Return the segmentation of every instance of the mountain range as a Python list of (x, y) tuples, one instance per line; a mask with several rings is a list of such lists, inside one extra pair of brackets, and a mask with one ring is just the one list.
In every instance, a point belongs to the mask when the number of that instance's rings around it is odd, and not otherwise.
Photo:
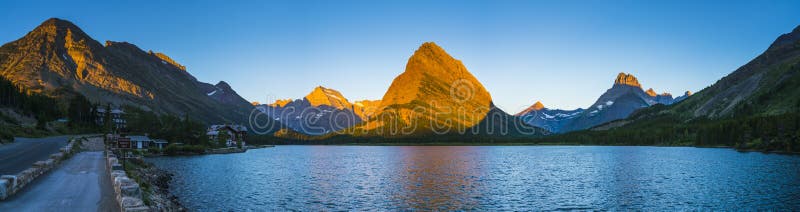
[(455, 59), (432, 41), (422, 44), (408, 60), (405, 71), (396, 77), (381, 100), (365, 100), (351, 103), (336, 90), (319, 86), (302, 99), (292, 100), (278, 100), (271, 104), (261, 105), (257, 107), (267, 114), (298, 132), (314, 135), (321, 135), (333, 132), (351, 137), (374, 137), (409, 138), (432, 135), (476, 135), (485, 136), (496, 135), (500, 136), (529, 134), (534, 135), (543, 135), (550, 132), (527, 124), (494, 106), (490, 94), (483, 86), (466, 68), (460, 61)]
[(292, 99), (278, 100), (271, 104), (258, 105), (257, 108), (264, 113), (294, 130), (298, 132), (310, 135), (321, 135), (348, 128), (369, 118), (376, 110), (381, 101), (375, 101), (365, 100), (352, 103), (338, 91), (333, 89), (318, 86), (307, 95), (301, 99), (291, 100)]
[(82, 94), (93, 102), (102, 104), (109, 103), (119, 106), (133, 106), (160, 114), (188, 115), (194, 119), (209, 123), (247, 123), (250, 114), (254, 107), (240, 96), (226, 82), (220, 82), (215, 85), (199, 81), (188, 72), (187, 68), (164, 54), (145, 51), (130, 43), (107, 41), (103, 44), (93, 39), (82, 30), (71, 22), (55, 18), (50, 18), (21, 38), (0, 47), (0, 75), (32, 91), (60, 98), (68, 98), (75, 94)]
[[(800, 27), (777, 38), (765, 52), (712, 85), (694, 94), (688, 91), (679, 97), (644, 89), (635, 76), (625, 73), (618, 74), (610, 88), (588, 107), (572, 110), (552, 109), (539, 102), (512, 116), (496, 107), (489, 92), (467, 69), (462, 62), (454, 58), (433, 42), (424, 43), (409, 57), (404, 71), (397, 76), (380, 100), (350, 101), (334, 89), (318, 86), (303, 98), (282, 100), (267, 104), (251, 104), (238, 95), (225, 81), (214, 84), (201, 82), (191, 75), (186, 67), (163, 53), (143, 50), (131, 43), (107, 41), (102, 45), (69, 21), (53, 18), (47, 20), (24, 36), (0, 47), (0, 75), (29, 91), (63, 99), (79, 94), (98, 104), (109, 103), (120, 106), (132, 106), (159, 114), (185, 115), (205, 123), (247, 123), (253, 112), (266, 115), (263, 121), (269, 129), (258, 129), (262, 133), (280, 132), (284, 135), (309, 134), (313, 139), (408, 138), (455, 136), (473, 135), (488, 138), (496, 138), (509, 135), (526, 140), (553, 133), (563, 134), (546, 138), (566, 142), (573, 138), (598, 143), (593, 138), (608, 144), (620, 139), (635, 138), (652, 143), (668, 141), (704, 141), (718, 134), (728, 135), (727, 139), (741, 143), (772, 143), (797, 137), (791, 134), (800, 123), (791, 122), (800, 109)], [(734, 124), (747, 123), (746, 127)], [(780, 123), (774, 126), (763, 123)]]
[(672, 105), (657, 105), (636, 111), (627, 118), (613, 121), (593, 127), (589, 130), (573, 132), (539, 139), (534, 142), (559, 143), (579, 143), (629, 145), (681, 145), (704, 146), (727, 146), (739, 149), (784, 152), (800, 152), (800, 94), (800, 25), (792, 31), (780, 36), (761, 54), (710, 86)]
[(692, 93), (687, 91), (685, 95), (674, 99), (671, 94), (667, 93), (658, 94), (651, 88), (645, 91), (639, 83), (637, 78), (631, 74), (623, 73), (619, 73), (614, 82), (611, 88), (604, 93), (590, 106), (585, 109), (566, 110), (554, 109), (548, 109), (540, 102), (538, 102), (516, 115), (526, 121), (526, 123), (543, 128), (555, 133), (560, 133), (586, 129), (611, 121), (626, 118), (636, 110), (658, 104), (669, 105), (687, 98)]

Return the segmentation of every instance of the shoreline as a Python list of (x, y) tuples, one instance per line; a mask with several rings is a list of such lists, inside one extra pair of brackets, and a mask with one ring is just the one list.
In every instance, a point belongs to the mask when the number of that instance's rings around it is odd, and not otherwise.
[(123, 166), (125, 170), (130, 176), (133, 179), (141, 184), (143, 201), (151, 208), (161, 211), (188, 211), (183, 206), (178, 197), (169, 190), (174, 174), (168, 171), (159, 168), (153, 164), (144, 160), (136, 159), (128, 159)]
[(446, 142), (442, 143), (353, 143), (331, 144), (307, 144), (295, 143), (272, 145), (273, 146), (286, 146), (290, 145), (311, 146), (315, 145), (324, 146), (606, 146), (629, 147), (682, 147), (705, 148), (716, 148), (729, 149), (741, 152), (757, 152), (767, 154), (777, 154), (800, 155), (800, 152), (779, 151), (771, 150), (746, 149), (742, 149), (731, 146), (706, 146), (684, 145), (621, 145), (611, 144), (607, 145), (597, 144), (580, 144), (558, 143), (465, 143), (455, 142), (451, 143)]

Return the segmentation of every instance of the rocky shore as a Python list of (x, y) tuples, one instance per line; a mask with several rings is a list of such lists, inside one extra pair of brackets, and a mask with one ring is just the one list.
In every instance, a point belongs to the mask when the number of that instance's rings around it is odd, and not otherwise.
[(152, 210), (159, 211), (188, 211), (180, 203), (177, 197), (172, 194), (169, 190), (169, 185), (173, 175), (166, 171), (157, 168), (151, 164), (139, 159), (129, 159), (125, 166), (126, 171), (130, 177), (136, 180), (142, 187), (142, 197), (145, 202)]

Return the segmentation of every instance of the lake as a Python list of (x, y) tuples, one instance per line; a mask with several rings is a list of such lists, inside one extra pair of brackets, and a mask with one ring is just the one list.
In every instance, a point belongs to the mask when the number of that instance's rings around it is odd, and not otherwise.
[(170, 189), (188, 209), (201, 211), (244, 210), (300, 210), (304, 211), (357, 210), (582, 210), (604, 209), (615, 210), (673, 210), (692, 209), (715, 210), (769, 209), (800, 210), (800, 157), (793, 155), (742, 153), (729, 149), (715, 148), (659, 147), (557, 146), (279, 146), (272, 148), (250, 150), (240, 154), (148, 158), (159, 167), (175, 174)]

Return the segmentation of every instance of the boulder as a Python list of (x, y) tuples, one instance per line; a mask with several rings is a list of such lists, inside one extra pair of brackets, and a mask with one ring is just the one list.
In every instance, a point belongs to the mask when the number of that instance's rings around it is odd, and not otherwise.
[(133, 197), (140, 198), (142, 197), (142, 193), (140, 187), (137, 183), (133, 182), (135, 183), (120, 186), (120, 195), (124, 197)]
[(113, 182), (115, 187), (120, 188), (124, 186), (128, 186), (132, 184), (135, 184), (135, 182), (126, 176), (119, 176), (115, 178), (114, 177), (114, 182)]
[(109, 157), (107, 161), (108, 161), (108, 164), (118, 164), (118, 159), (114, 157)]
[(111, 166), (111, 170), (124, 170), (123, 166), (121, 164), (117, 163), (113, 163)]
[(33, 164), (33, 167), (41, 168), (43, 169), (48, 168), (52, 166), (52, 163), (47, 163), (47, 161), (38, 161)]
[(0, 180), (4, 180), (7, 181), (6, 187), (8, 188), (12, 188), (16, 187), (17, 181), (17, 176), (15, 175), (2, 175), (1, 177), (0, 175)]
[(113, 170), (112, 172), (111, 170), (110, 176), (111, 174), (111, 179), (116, 179), (118, 177), (125, 177), (126, 175), (124, 171), (120, 170)]
[(25, 185), (30, 182), (41, 174), (42, 170), (41, 168), (33, 167), (31, 167), (19, 173), (17, 176), (18, 187), (21, 187)]
[(50, 155), (50, 158), (56, 160), (56, 161), (60, 161), (64, 158), (64, 154), (62, 153), (55, 153)]
[(8, 179), (0, 179), (0, 200), (3, 200), (10, 196), (11, 187), (11, 181), (10, 183)]
[(48, 165), (48, 169), (51, 168), (55, 167), (56, 164), (57, 166), (57, 162), (53, 159), (52, 158), (50, 159), (45, 160), (46, 164)]
[(123, 209), (124, 210), (126, 208), (133, 208), (138, 207), (145, 206), (142, 200), (138, 198), (132, 197), (122, 197), (122, 199), (120, 201), (120, 205)]

